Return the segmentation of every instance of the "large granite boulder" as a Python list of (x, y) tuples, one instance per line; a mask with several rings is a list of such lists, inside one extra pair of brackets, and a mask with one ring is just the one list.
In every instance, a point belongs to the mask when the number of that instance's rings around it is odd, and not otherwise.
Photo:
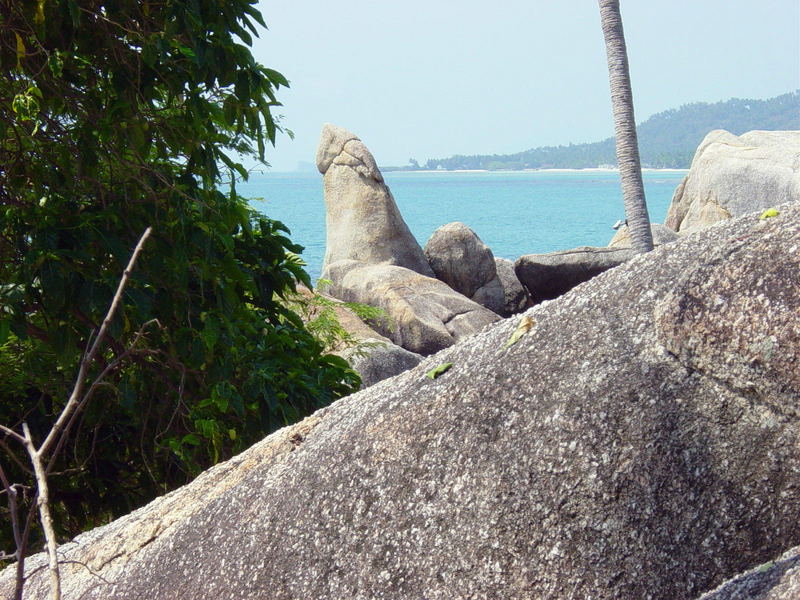
[(514, 274), (512, 262), (505, 259), (496, 259), (492, 252), (468, 226), (458, 221), (438, 228), (430, 237), (424, 248), (424, 252), (437, 278), (446, 283), (455, 290), (481, 305), (504, 317), (520, 312), (530, 306), (530, 298)]
[(322, 275), (333, 282), (329, 289), (332, 295), (345, 301), (363, 303), (383, 309), (388, 317), (388, 322), (378, 327), (380, 333), (390, 338), (393, 342), (409, 351), (425, 355), (433, 353), (477, 332), (498, 319), (497, 315), (453, 290), (445, 283), (402, 267), (391, 265), (366, 265), (362, 262), (345, 260), (329, 265)]
[(413, 368), (423, 360), (424, 356), (407, 350), (393, 343), (379, 339), (365, 339), (359, 346), (346, 350), (342, 355), (360, 376), (362, 381), (361, 388), (365, 388), (385, 379), (392, 377)]
[(304, 286), (297, 286), (297, 298), (291, 307), (311, 330), (315, 331), (315, 322), (319, 320), (328, 321), (332, 318), (336, 320), (341, 328), (347, 334), (329, 348), (331, 352), (344, 358), (361, 377), (363, 388), (416, 366), (424, 357), (399, 347), (362, 320), (351, 307), (344, 302), (325, 293), (319, 289), (313, 292)]
[[(650, 225), (654, 246), (658, 246), (675, 241), (681, 236), (677, 233), (665, 225), (658, 223), (651, 223)], [(614, 248), (631, 248), (631, 243), (630, 234), (627, 225), (622, 225), (617, 231), (610, 241), (607, 247)]]
[[(536, 598), (655, 599), (692, 598), (800, 544), (800, 384), (800, 205), (778, 207), (780, 215), (761, 221), (753, 216), (730, 221), (643, 255), (597, 277), (556, 300), (536, 306), (518, 318), (505, 320), (427, 359), (419, 367), (339, 401), (297, 425), (281, 430), (233, 459), (206, 472), (194, 482), (113, 523), (80, 536), (59, 548), (66, 598), (180, 600), (208, 598), (333, 599)], [(28, 598), (46, 598), (48, 582), (45, 556), (36, 555), (27, 562)], [(0, 596), (9, 597), (15, 574), (12, 566), (0, 574)], [(453, 366), (432, 380), (422, 373), (446, 362)]]
[(790, 201), (800, 201), (800, 131), (753, 131), (737, 136), (723, 130), (716, 130), (709, 133), (697, 149), (689, 173), (675, 191), (665, 223), (669, 228), (682, 233), (697, 231), (718, 221), (766, 209), (777, 204)]
[(500, 311), (496, 311), (502, 316), (507, 317), (522, 312), (533, 305), (530, 295), (519, 280), (516, 275), (514, 268), (514, 262), (506, 258), (495, 257), (496, 273), (501, 286), (503, 290), (503, 305)]
[(629, 248), (580, 247), (574, 249), (544, 254), (531, 254), (520, 257), (514, 264), (515, 273), (520, 282), (526, 287), (534, 303), (557, 298), (576, 286), (598, 275), (631, 259), (636, 254)]
[(327, 124), (323, 128), (316, 159), (318, 169), (323, 175), (324, 195), (326, 207), (326, 250), (323, 267), (341, 260), (355, 260), (370, 264), (389, 264), (402, 266), (428, 276), (434, 276), (421, 249), (403, 219), (393, 197), (367, 147), (353, 134), (342, 128)]
[(703, 595), (700, 600), (797, 600), (800, 596), (800, 546), (796, 546), (778, 557), (754, 568), (726, 582), (714, 590)]
[[(454, 222), (442, 226), (435, 230), (428, 240), (423, 251), (436, 277), (470, 299), (482, 288), (497, 278), (493, 253), (471, 228), (460, 222)], [(496, 304), (502, 304), (501, 299)]]

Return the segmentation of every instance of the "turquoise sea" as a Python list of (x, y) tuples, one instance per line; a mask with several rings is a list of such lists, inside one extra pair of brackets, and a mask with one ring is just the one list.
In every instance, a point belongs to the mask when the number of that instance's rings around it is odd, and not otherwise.
[[(550, 252), (584, 245), (605, 246), (614, 234), (611, 226), (624, 216), (618, 173), (611, 171), (531, 171), (527, 172), (389, 172), (384, 175), (404, 218), (415, 237), (423, 246), (435, 229), (449, 222), (460, 221), (470, 226), (497, 256), (514, 260), (524, 254)], [(281, 221), (290, 228), (292, 240), (304, 246), (303, 256), (313, 282), (319, 277), (325, 248), (325, 213), (321, 176), (316, 173), (266, 173), (253, 173), (248, 181), (237, 185), (237, 190), (250, 200), (252, 206), (272, 218)], [(685, 171), (648, 171), (643, 174), (651, 222), (663, 222), (674, 190), (684, 175)]]

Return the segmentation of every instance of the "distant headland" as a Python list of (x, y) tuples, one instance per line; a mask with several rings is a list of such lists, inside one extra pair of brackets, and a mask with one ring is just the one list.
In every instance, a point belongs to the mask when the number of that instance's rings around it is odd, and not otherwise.
[[(642, 167), (655, 168), (687, 169), (700, 142), (712, 130), (721, 128), (737, 135), (752, 130), (800, 130), (800, 90), (764, 100), (735, 99), (714, 103), (696, 102), (655, 114), (637, 126)], [(580, 169), (616, 166), (614, 137), (588, 143), (538, 147), (514, 154), (500, 155), (457, 155), (447, 158), (429, 159), (424, 165), (412, 158), (406, 166), (382, 166), (381, 171), (479, 170), (483, 171), (549, 169)]]

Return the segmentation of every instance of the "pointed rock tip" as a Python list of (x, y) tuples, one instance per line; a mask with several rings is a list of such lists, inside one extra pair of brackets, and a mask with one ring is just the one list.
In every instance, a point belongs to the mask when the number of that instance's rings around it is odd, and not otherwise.
[(316, 164), (320, 173), (325, 174), (335, 158), (341, 153), (346, 143), (353, 140), (360, 140), (357, 136), (351, 132), (341, 127), (326, 122), (323, 126), (316, 156)]

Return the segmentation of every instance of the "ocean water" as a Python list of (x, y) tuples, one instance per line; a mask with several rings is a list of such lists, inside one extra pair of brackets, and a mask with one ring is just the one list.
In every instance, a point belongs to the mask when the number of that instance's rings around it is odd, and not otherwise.
[[(423, 246), (435, 229), (449, 222), (460, 221), (472, 228), (497, 256), (514, 260), (524, 254), (549, 252), (583, 246), (606, 246), (614, 233), (611, 226), (624, 216), (618, 173), (610, 171), (533, 171), (529, 172), (388, 172), (385, 179), (411, 232)], [(291, 240), (306, 247), (302, 255), (313, 282), (319, 277), (325, 249), (325, 211), (321, 176), (316, 173), (266, 173), (253, 173), (249, 181), (237, 184), (237, 191), (249, 199), (251, 205), (271, 218), (281, 221), (291, 229)], [(646, 171), (644, 175), (645, 190), (651, 222), (663, 222), (673, 193), (685, 171)]]

